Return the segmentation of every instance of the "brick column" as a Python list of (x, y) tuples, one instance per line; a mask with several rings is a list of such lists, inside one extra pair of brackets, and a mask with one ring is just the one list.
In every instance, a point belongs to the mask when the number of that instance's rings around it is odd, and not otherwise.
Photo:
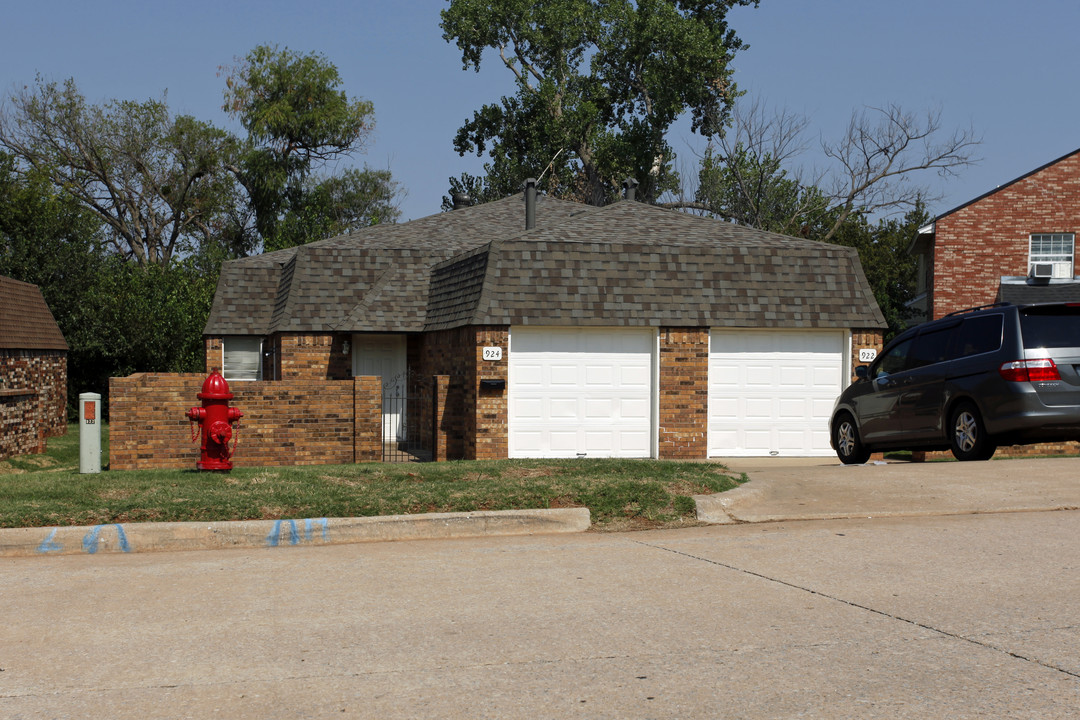
[(449, 430), (447, 426), (447, 409), (450, 385), (450, 375), (436, 375), (432, 379), (434, 385), (432, 395), (433, 434), (432, 443), (432, 460), (437, 461), (445, 461), (449, 459), (448, 446)]
[(382, 379), (374, 376), (354, 377), (354, 462), (367, 462), (380, 461), (382, 457)]
[(708, 418), (708, 354), (709, 332), (707, 328), (661, 329), (660, 336), (659, 384), (659, 457), (666, 459), (702, 459), (708, 456), (707, 436)]

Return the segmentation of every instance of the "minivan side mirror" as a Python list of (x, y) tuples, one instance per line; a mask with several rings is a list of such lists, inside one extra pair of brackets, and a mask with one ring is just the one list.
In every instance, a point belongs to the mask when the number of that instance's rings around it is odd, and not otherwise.
[(858, 380), (862, 381), (867, 379), (869, 375), (869, 367), (866, 365), (860, 365), (855, 368), (855, 375)]

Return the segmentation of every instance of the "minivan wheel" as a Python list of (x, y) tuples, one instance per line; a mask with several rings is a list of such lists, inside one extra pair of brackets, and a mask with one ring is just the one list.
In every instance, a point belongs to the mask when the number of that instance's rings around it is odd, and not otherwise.
[(975, 405), (969, 402), (965, 402), (958, 405), (952, 413), (950, 426), (951, 430), (951, 449), (953, 454), (958, 460), (967, 461), (988, 460), (996, 450), (996, 445), (987, 433), (980, 414)]
[(858, 430), (852, 417), (848, 414), (842, 414), (835, 419), (833, 426), (834, 444), (838, 457), (843, 464), (863, 464), (869, 459), (871, 451), (863, 445), (859, 437)]

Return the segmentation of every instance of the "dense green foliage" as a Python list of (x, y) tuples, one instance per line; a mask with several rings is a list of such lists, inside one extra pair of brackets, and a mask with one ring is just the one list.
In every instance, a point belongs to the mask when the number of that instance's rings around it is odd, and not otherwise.
[(486, 192), (499, 197), (516, 192), (525, 177), (541, 178), (541, 188), (552, 195), (600, 206), (617, 196), (625, 177), (638, 178), (641, 198), (649, 202), (677, 186), (673, 151), (665, 137), (677, 117), (689, 112), (693, 131), (709, 137), (721, 133), (737, 90), (731, 78), (733, 54), (744, 47), (725, 20), (733, 6), (757, 4), (752, 0), (689, 1), (649, 0), (631, 3), (625, 0), (453, 0), (442, 14), (443, 37), (460, 48), (464, 68), (479, 68), (486, 50), (494, 50), (516, 79), (516, 92), (480, 109), (459, 129), (453, 145), (461, 155), (471, 152), (490, 156), (482, 183)]
[(0, 143), (26, 167), (49, 179), (56, 188), (69, 194), (100, 219), (104, 237), (112, 251), (143, 264), (168, 264), (175, 255), (190, 252), (210, 241), (227, 216), (233, 196), (233, 180), (224, 166), (231, 144), (228, 134), (190, 116), (173, 116), (164, 100), (114, 101), (89, 106), (72, 79), (61, 85), (38, 78), (36, 83), (9, 97), (10, 108), (0, 115)]
[(248, 133), (231, 168), (247, 192), (255, 229), (266, 250), (275, 250), (338, 234), (345, 229), (395, 220), (400, 215), (394, 201), (398, 189), (387, 171), (353, 169), (336, 176), (321, 178), (315, 174), (325, 164), (361, 151), (374, 125), (374, 107), (369, 101), (348, 99), (336, 67), (323, 56), (258, 45), (227, 77), (224, 109), (239, 120)]
[(200, 254), (168, 263), (143, 266), (108, 251), (100, 236), (101, 220), (69, 194), (58, 192), (45, 175), (34, 171), (24, 174), (16, 173), (14, 159), (0, 153), (0, 274), (38, 285), (68, 343), (68, 410), (72, 412), (80, 392), (97, 392), (107, 397), (108, 378), (146, 370), (188, 372), (202, 369), (202, 334), (216, 282), (216, 270), (200, 266)]
[(259, 250), (288, 247), (336, 235), (350, 228), (397, 220), (399, 187), (388, 170), (351, 169), (320, 176), (324, 164), (361, 150), (374, 122), (372, 104), (345, 96), (336, 67), (322, 56), (259, 46), (226, 77), (226, 108), (238, 118), (249, 135), (241, 138), (192, 117), (172, 114), (165, 99), (88, 104), (72, 79), (60, 84), (41, 79), (10, 95), (0, 110), (0, 227), (0, 274), (39, 286), (68, 343), (69, 412), (81, 392), (100, 392), (107, 400), (108, 378), (138, 372), (192, 372), (203, 370), (203, 334), (222, 261)]

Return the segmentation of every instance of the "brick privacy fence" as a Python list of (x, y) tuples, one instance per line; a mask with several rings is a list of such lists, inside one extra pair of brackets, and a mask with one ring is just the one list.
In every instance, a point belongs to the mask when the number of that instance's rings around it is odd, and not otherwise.
[(45, 452), (47, 438), (63, 435), (66, 431), (67, 375), (67, 352), (51, 350), (0, 350), (0, 459), (22, 454)]
[[(237, 430), (239, 439), (235, 460), (236, 466), (272, 466), (347, 463), (382, 460), (382, 383), (378, 377), (363, 377), (346, 380), (303, 380), (236, 382), (229, 384), (234, 397), (229, 404), (245, 412)], [(192, 443), (187, 408), (202, 405), (197, 397), (206, 375), (140, 373), (124, 378), (110, 378), (110, 469), (193, 468), (199, 457), (199, 443)]]

